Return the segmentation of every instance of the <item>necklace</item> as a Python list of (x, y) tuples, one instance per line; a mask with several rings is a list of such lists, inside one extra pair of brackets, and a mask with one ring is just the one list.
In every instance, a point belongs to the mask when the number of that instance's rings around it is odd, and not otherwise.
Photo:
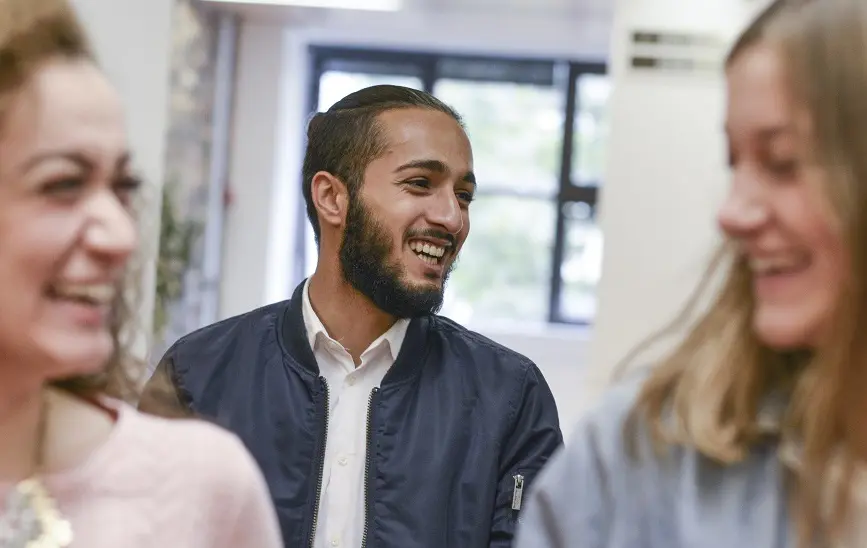
[(73, 537), (70, 523), (61, 515), (54, 500), (40, 479), (40, 472), (43, 468), (47, 415), (47, 403), (43, 395), (39, 419), (35, 452), (35, 473), (29, 478), (15, 485), (4, 501), (0, 515), (0, 548), (64, 548), (70, 546)]

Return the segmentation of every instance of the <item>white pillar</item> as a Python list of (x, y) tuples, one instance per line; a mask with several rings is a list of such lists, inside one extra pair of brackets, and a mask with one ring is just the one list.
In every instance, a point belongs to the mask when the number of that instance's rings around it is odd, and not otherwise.
[[(727, 176), (724, 128), (724, 78), (722, 67), (690, 70), (643, 70), (632, 68), (632, 56), (640, 51), (664, 56), (721, 61), (733, 37), (762, 5), (763, 0), (704, 0), (698, 3), (681, 0), (617, 0), (610, 61), (614, 88), (611, 104), (611, 140), (609, 144), (609, 165), (601, 202), (601, 221), (605, 239), (603, 271), (599, 292), (599, 309), (591, 351), (592, 378), (587, 385), (588, 403), (597, 396), (616, 363), (645, 336), (661, 328), (679, 311), (696, 285), (716, 243), (715, 210), (726, 189)], [(720, 40), (717, 47), (660, 45), (633, 46), (633, 35), (636, 31), (670, 33)]]
[[(226, 213), (220, 285), (219, 319), (247, 312), (264, 304), (285, 298), (290, 290), (289, 263), (294, 231), (294, 204), (300, 184), (300, 170), (282, 169), (283, 163), (299, 158), (301, 147), (287, 135), (302, 135), (303, 121), (299, 116), (287, 118), (283, 108), (288, 96), (296, 100), (294, 112), (303, 113), (303, 95), (290, 93), (291, 81), (301, 79), (304, 75), (287, 74), (284, 69), (284, 29), (277, 25), (244, 22), (241, 28), (238, 47), (229, 179), (233, 199)], [(269, 284), (269, 277), (275, 270), (282, 276), (274, 281), (282, 287)]]
[[(92, 39), (101, 66), (122, 95), (127, 111), (130, 144), (135, 158), (134, 164), (148, 184), (149, 209), (144, 214), (143, 225), (147, 232), (141, 235), (143, 242), (152, 257), (156, 254), (160, 198), (163, 181), (168, 108), (169, 68), (171, 45), (171, 19), (173, 0), (72, 0)], [(155, 269), (151, 263), (143, 277), (143, 307), (141, 311), (141, 323), (149, 332), (152, 320)], [(142, 341), (142, 354), (147, 353), (147, 341)]]

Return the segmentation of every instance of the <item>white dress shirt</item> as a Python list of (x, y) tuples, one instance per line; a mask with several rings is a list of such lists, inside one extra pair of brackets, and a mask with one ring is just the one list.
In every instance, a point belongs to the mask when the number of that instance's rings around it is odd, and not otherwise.
[(409, 320), (399, 320), (389, 330), (374, 341), (361, 355), (361, 364), (356, 367), (348, 351), (337, 341), (330, 337), (311, 305), (308, 279), (303, 290), (302, 311), (307, 336), (322, 376), (326, 379), (329, 390), (328, 432), (317, 521), (314, 534), (314, 548), (361, 548), (365, 519), (365, 493), (364, 476), (366, 461), (368, 408), (372, 391), (377, 388), (397, 357), (405, 336)]

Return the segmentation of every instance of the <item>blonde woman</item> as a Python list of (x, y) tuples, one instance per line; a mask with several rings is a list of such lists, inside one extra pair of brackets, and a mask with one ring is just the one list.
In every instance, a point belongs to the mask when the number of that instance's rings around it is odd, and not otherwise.
[(746, 30), (731, 52), (726, 65), (728, 96), (726, 127), (731, 164), (731, 187), (717, 219), (725, 237), (728, 274), (715, 300), (676, 349), (637, 384), (618, 387), (581, 424), (569, 447), (554, 458), (532, 491), (516, 544), (521, 548), (614, 548), (867, 546), (867, 481), (863, 474), (867, 452), (867, 236), (867, 3), (863, 0), (776, 1)]
[(275, 516), (261, 474), (238, 439), (201, 422), (164, 420), (141, 415), (126, 402), (135, 400), (135, 365), (125, 348), (131, 324), (129, 260), (139, 236), (132, 212), (139, 183), (134, 174), (119, 97), (95, 64), (84, 33), (69, 5), (64, 0), (0, 0), (0, 548), (139, 548), (172, 547), (195, 548), (242, 547), (275, 548), (281, 545)]

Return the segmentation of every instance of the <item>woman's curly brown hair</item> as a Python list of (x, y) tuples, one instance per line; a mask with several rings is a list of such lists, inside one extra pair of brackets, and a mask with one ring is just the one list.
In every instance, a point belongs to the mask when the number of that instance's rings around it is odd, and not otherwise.
[[(0, 119), (12, 100), (38, 68), (48, 61), (56, 59), (81, 59), (96, 62), (89, 39), (73, 7), (65, 0), (0, 0)], [(104, 395), (132, 402), (138, 393), (139, 378), (145, 370), (133, 357), (132, 346), (137, 343), (133, 320), (139, 310), (141, 278), (134, 264), (127, 271), (110, 316), (110, 329), (114, 344), (114, 351), (105, 367), (97, 374), (75, 377), (54, 381), (53, 385), (74, 394), (87, 398)]]

